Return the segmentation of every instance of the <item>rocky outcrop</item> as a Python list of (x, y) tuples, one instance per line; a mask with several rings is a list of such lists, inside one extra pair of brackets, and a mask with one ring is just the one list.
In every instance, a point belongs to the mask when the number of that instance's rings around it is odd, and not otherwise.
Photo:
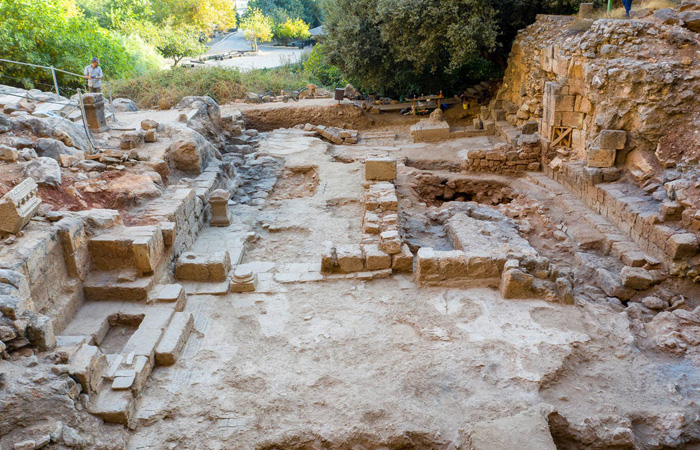
[(23, 132), (27, 132), (40, 138), (52, 138), (57, 140), (69, 147), (73, 147), (86, 153), (91, 153), (91, 147), (83, 128), (76, 124), (60, 117), (50, 117), (18, 116), (10, 119), (14, 131)]
[(23, 176), (32, 178), (40, 185), (55, 187), (60, 186), (62, 181), (61, 174), (61, 169), (58, 163), (55, 159), (48, 157), (39, 157), (25, 165), (23, 169)]

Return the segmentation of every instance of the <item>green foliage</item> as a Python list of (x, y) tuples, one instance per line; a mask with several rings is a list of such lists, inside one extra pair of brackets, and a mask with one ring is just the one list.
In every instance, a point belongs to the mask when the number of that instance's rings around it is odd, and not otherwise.
[(322, 16), (320, 5), (320, 0), (250, 0), (247, 6), (251, 9), (260, 9), (264, 15), (271, 17), (276, 24), (280, 24), (285, 22), (290, 19), (295, 19), (299, 18), (310, 25), (312, 28), (320, 25)]
[(252, 51), (258, 51), (258, 42), (262, 42), (262, 43), (271, 41), (273, 32), (273, 20), (270, 18), (264, 15), (260, 9), (253, 8), (249, 8), (244, 17), (240, 25), (244, 30), (245, 39), (251, 42)]
[[(123, 77), (134, 73), (134, 68), (130, 55), (121, 43), (118, 36), (100, 27), (96, 20), (84, 17), (72, 0), (0, 0), (0, 17), (4, 17), (0, 24), (0, 58), (48, 66), (53, 64), (55, 67), (81, 74), (92, 56), (98, 56), (107, 78)], [(27, 79), (22, 84), (30, 88), (33, 80), (52, 85), (52, 77), (50, 71), (23, 66), (2, 63), (2, 74), (11, 77)], [(59, 73), (59, 85), (64, 86), (76, 86), (84, 84), (83, 79)]]
[(164, 59), (157, 50), (138, 35), (134, 34), (126, 36), (115, 32), (116, 37), (125, 50), (132, 62), (133, 73), (138, 75), (146, 73), (160, 70), (164, 67), (165, 63)]
[(310, 36), (309, 29), (309, 25), (300, 19), (292, 20), (288, 18), (285, 22), (274, 27), (274, 37), (279, 40), (286, 46), (290, 40), (299, 39), (308, 39)]
[(326, 48), (324, 44), (316, 44), (311, 52), (303, 63), (304, 70), (309, 74), (311, 79), (316, 84), (331, 87), (340, 87), (346, 85), (347, 81), (344, 79), (340, 70), (337, 66), (331, 65), (328, 61), (326, 53)]
[(337, 65), (346, 77), (355, 81), (356, 87), (368, 91), (378, 91), (393, 96), (443, 91), (456, 92), (467, 87), (477, 73), (496, 75), (504, 64), (517, 30), (533, 22), (537, 13), (571, 13), (576, 11), (580, 0), (458, 0), (444, 1), (422, 0), (324, 0), (324, 26), (328, 36), (326, 52), (330, 63)]
[(182, 26), (175, 28), (169, 25), (163, 29), (158, 38), (156, 46), (163, 56), (174, 60), (173, 67), (177, 66), (178, 62), (185, 57), (191, 57), (206, 52), (206, 46), (200, 43), (197, 39), (197, 34), (196, 30)]
[(138, 77), (117, 81), (113, 86), (114, 95), (133, 99), (141, 108), (157, 107), (162, 102), (173, 105), (177, 104), (185, 95), (205, 95), (210, 96), (220, 103), (246, 98), (248, 92), (271, 92), (277, 94), (283, 89), (298, 89), (312, 82), (307, 73), (298, 66), (291, 65), (273, 69), (254, 70), (243, 72), (236, 69), (214, 66), (198, 68), (188, 68), (178, 67), (171, 70), (148, 73)]

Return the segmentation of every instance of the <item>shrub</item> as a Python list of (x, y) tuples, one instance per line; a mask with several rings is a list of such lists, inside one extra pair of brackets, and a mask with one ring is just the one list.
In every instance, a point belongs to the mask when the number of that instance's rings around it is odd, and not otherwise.
[(316, 44), (309, 55), (305, 57), (303, 64), (304, 70), (308, 73), (315, 84), (331, 87), (343, 86), (347, 83), (343, 77), (339, 68), (329, 63), (325, 52), (325, 48), (324, 44)]

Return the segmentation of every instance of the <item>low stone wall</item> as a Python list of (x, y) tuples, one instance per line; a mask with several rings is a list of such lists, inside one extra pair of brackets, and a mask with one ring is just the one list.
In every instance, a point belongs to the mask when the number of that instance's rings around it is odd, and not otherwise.
[(462, 170), (466, 172), (487, 172), (508, 174), (519, 173), (526, 171), (539, 171), (541, 166), (540, 162), (541, 154), (539, 145), (533, 146), (523, 146), (516, 148), (508, 144), (499, 144), (490, 150), (469, 150), (467, 160), (462, 166)]
[(588, 207), (605, 217), (623, 232), (628, 235), (645, 251), (656, 257), (673, 260), (688, 260), (699, 252), (698, 240), (695, 235), (686, 231), (658, 223), (660, 215), (659, 207), (656, 202), (648, 200), (639, 192), (630, 192), (637, 187), (623, 183), (606, 183), (597, 185), (585, 177), (584, 162), (562, 163), (556, 171), (549, 166), (545, 167), (545, 173), (552, 178), (565, 186), (578, 196)]

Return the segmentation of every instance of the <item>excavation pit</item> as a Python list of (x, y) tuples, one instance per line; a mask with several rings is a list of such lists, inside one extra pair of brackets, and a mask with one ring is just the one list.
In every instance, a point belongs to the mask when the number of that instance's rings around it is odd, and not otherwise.
[(445, 175), (421, 172), (412, 183), (412, 188), (419, 198), (429, 206), (439, 206), (447, 202), (474, 202), (489, 206), (495, 206), (503, 204), (508, 204), (517, 196), (514, 189), (500, 181), (468, 176)]
[(132, 336), (137, 330), (143, 320), (144, 316), (140, 315), (131, 317), (122, 317), (115, 315), (108, 318), (109, 327), (104, 337), (99, 345), (100, 350), (105, 354), (119, 354)]

